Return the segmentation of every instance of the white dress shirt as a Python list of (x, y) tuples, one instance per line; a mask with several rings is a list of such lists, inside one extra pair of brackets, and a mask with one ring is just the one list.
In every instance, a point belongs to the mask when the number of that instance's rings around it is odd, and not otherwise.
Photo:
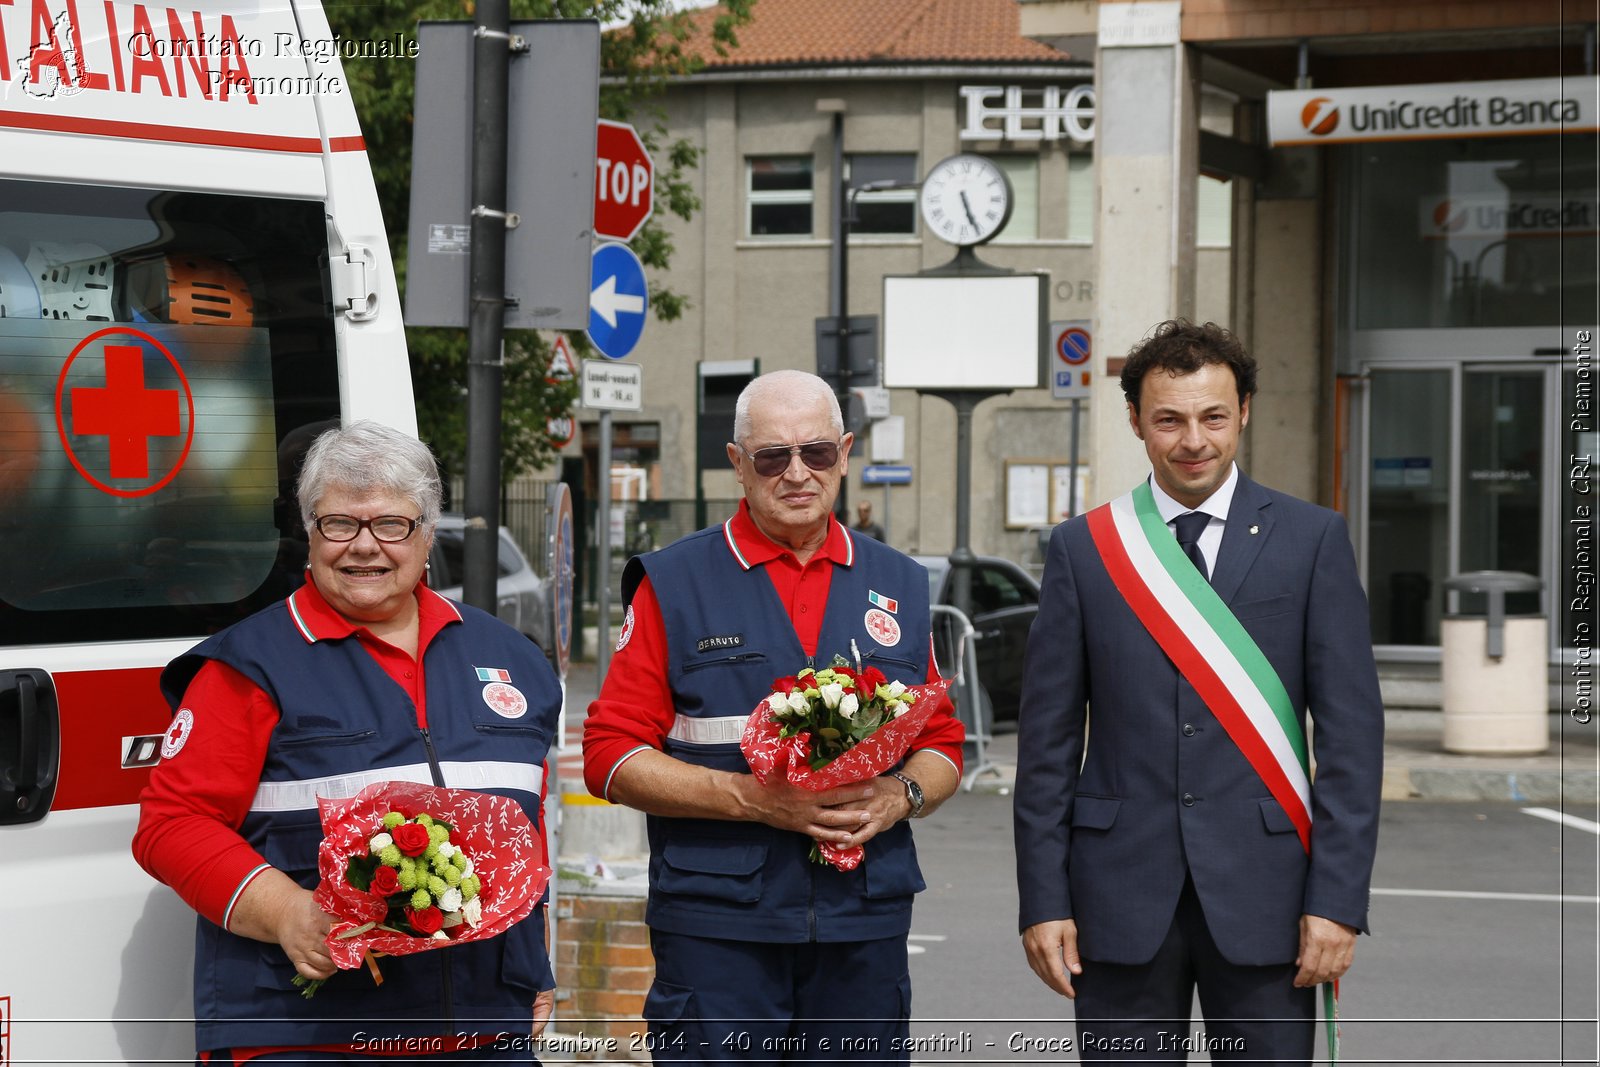
[(1197, 507), (1192, 509), (1178, 502), (1164, 492), (1152, 475), (1149, 480), (1155, 502), (1162, 519), (1176, 536), (1175, 521), (1179, 516), (1195, 511), (1208, 514), (1209, 522), (1202, 532), (1197, 543), (1206, 562), (1208, 575), (1215, 575), (1217, 558), (1226, 521), (1238, 480), (1237, 463), (1231, 465), (1228, 477), (1210, 496)]

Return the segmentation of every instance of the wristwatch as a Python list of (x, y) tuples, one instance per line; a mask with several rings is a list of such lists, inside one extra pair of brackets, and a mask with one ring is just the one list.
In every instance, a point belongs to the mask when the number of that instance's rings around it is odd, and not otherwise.
[(910, 806), (909, 818), (917, 818), (922, 816), (925, 803), (925, 799), (922, 788), (915, 780), (900, 772), (890, 772), (890, 776), (901, 782), (905, 787), (907, 800)]

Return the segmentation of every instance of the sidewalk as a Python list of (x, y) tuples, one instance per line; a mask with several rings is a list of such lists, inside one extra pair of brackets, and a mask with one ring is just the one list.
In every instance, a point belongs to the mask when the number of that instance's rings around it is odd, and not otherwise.
[[(1593, 803), (1600, 789), (1600, 720), (1584, 726), (1563, 715), (1550, 715), (1550, 747), (1544, 754), (1527, 756), (1475, 756), (1446, 753), (1442, 747), (1442, 713), (1434, 710), (1392, 709), (1386, 712), (1383, 798), (1387, 801), (1419, 800), (1450, 801), (1490, 800), (1552, 805), (1585, 801)], [(568, 678), (568, 744), (560, 760), (562, 792), (584, 792), (581, 774), (581, 722), (598, 686), (595, 661), (573, 662)], [(972, 790), (986, 792), (1009, 792), (1016, 780), (1016, 733), (1009, 729), (994, 736), (986, 746), (984, 762), (991, 768), (973, 779)], [(971, 745), (966, 759), (969, 772), (978, 769)]]

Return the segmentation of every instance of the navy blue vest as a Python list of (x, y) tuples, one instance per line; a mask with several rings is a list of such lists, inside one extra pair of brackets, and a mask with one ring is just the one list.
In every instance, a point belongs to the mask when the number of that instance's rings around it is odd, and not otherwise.
[[(464, 621), (445, 625), (424, 653), (429, 731), (419, 730), (414, 703), (353, 637), (306, 642), (281, 601), (211, 638), (169, 665), (162, 675), (162, 689), (173, 708), (205, 660), (216, 659), (241, 671), (272, 697), (280, 712), (261, 777), (263, 787), (239, 832), (271, 864), (308, 889), (317, 885), (317, 851), (322, 835), (312, 780), (351, 775), (358, 788), (328, 794), (350, 796), (369, 780), (403, 777), (457, 787), (510, 796), (519, 801), (536, 828), (539, 824), (538, 776), (555, 731), (561, 696), (553, 671), (534, 643), (484, 612), (458, 605)], [(290, 984), (295, 971), (280, 947), (232, 935), (204, 918), (198, 919), (194, 993), (198, 1049), (359, 1042), (361, 1037), (433, 1036), (461, 1031), (526, 1033), (535, 993), (555, 986), (544, 944), (541, 910), (496, 939), (379, 961), (385, 983), (378, 989), (365, 969), (337, 973), (309, 1000)], [(529, 703), (527, 711), (516, 719), (503, 718), (485, 702), (475, 667), (502, 668)], [(411, 775), (384, 774), (393, 768), (411, 768)]]
[[(647, 822), (651, 849), (648, 924), (666, 931), (706, 937), (774, 942), (843, 941), (904, 936), (909, 930), (913, 894), (924, 888), (908, 823), (900, 823), (869, 840), (864, 863), (847, 873), (809, 861), (810, 838), (757, 823), (649, 816)], [(628, 597), (646, 572), (662, 610), (668, 647), (669, 681), (678, 717), (665, 752), (685, 762), (740, 773), (750, 773), (738, 745), (738, 725), (771, 691), (772, 681), (811, 664), (763, 566), (744, 571), (725, 541), (721, 526), (691, 534), (661, 551), (631, 560), (623, 582)], [(836, 653), (849, 658), (853, 639), (865, 665), (874, 665), (890, 679), (916, 685), (927, 678), (929, 647), (928, 579), (926, 570), (899, 552), (866, 538), (852, 537), (856, 555), (852, 566), (834, 566), (827, 605), (805, 605), (825, 612), (814, 666), (827, 666)], [(870, 612), (881, 640), (869, 633)]]

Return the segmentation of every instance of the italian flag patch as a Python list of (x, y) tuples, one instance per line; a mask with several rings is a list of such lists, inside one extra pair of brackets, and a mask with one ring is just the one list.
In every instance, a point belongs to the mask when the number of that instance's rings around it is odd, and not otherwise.
[(873, 605), (892, 614), (898, 611), (898, 600), (883, 595), (875, 591), (869, 590), (869, 602)]
[(479, 680), (485, 682), (501, 682), (508, 683), (512, 680), (508, 670), (496, 668), (476, 667), (476, 673)]

